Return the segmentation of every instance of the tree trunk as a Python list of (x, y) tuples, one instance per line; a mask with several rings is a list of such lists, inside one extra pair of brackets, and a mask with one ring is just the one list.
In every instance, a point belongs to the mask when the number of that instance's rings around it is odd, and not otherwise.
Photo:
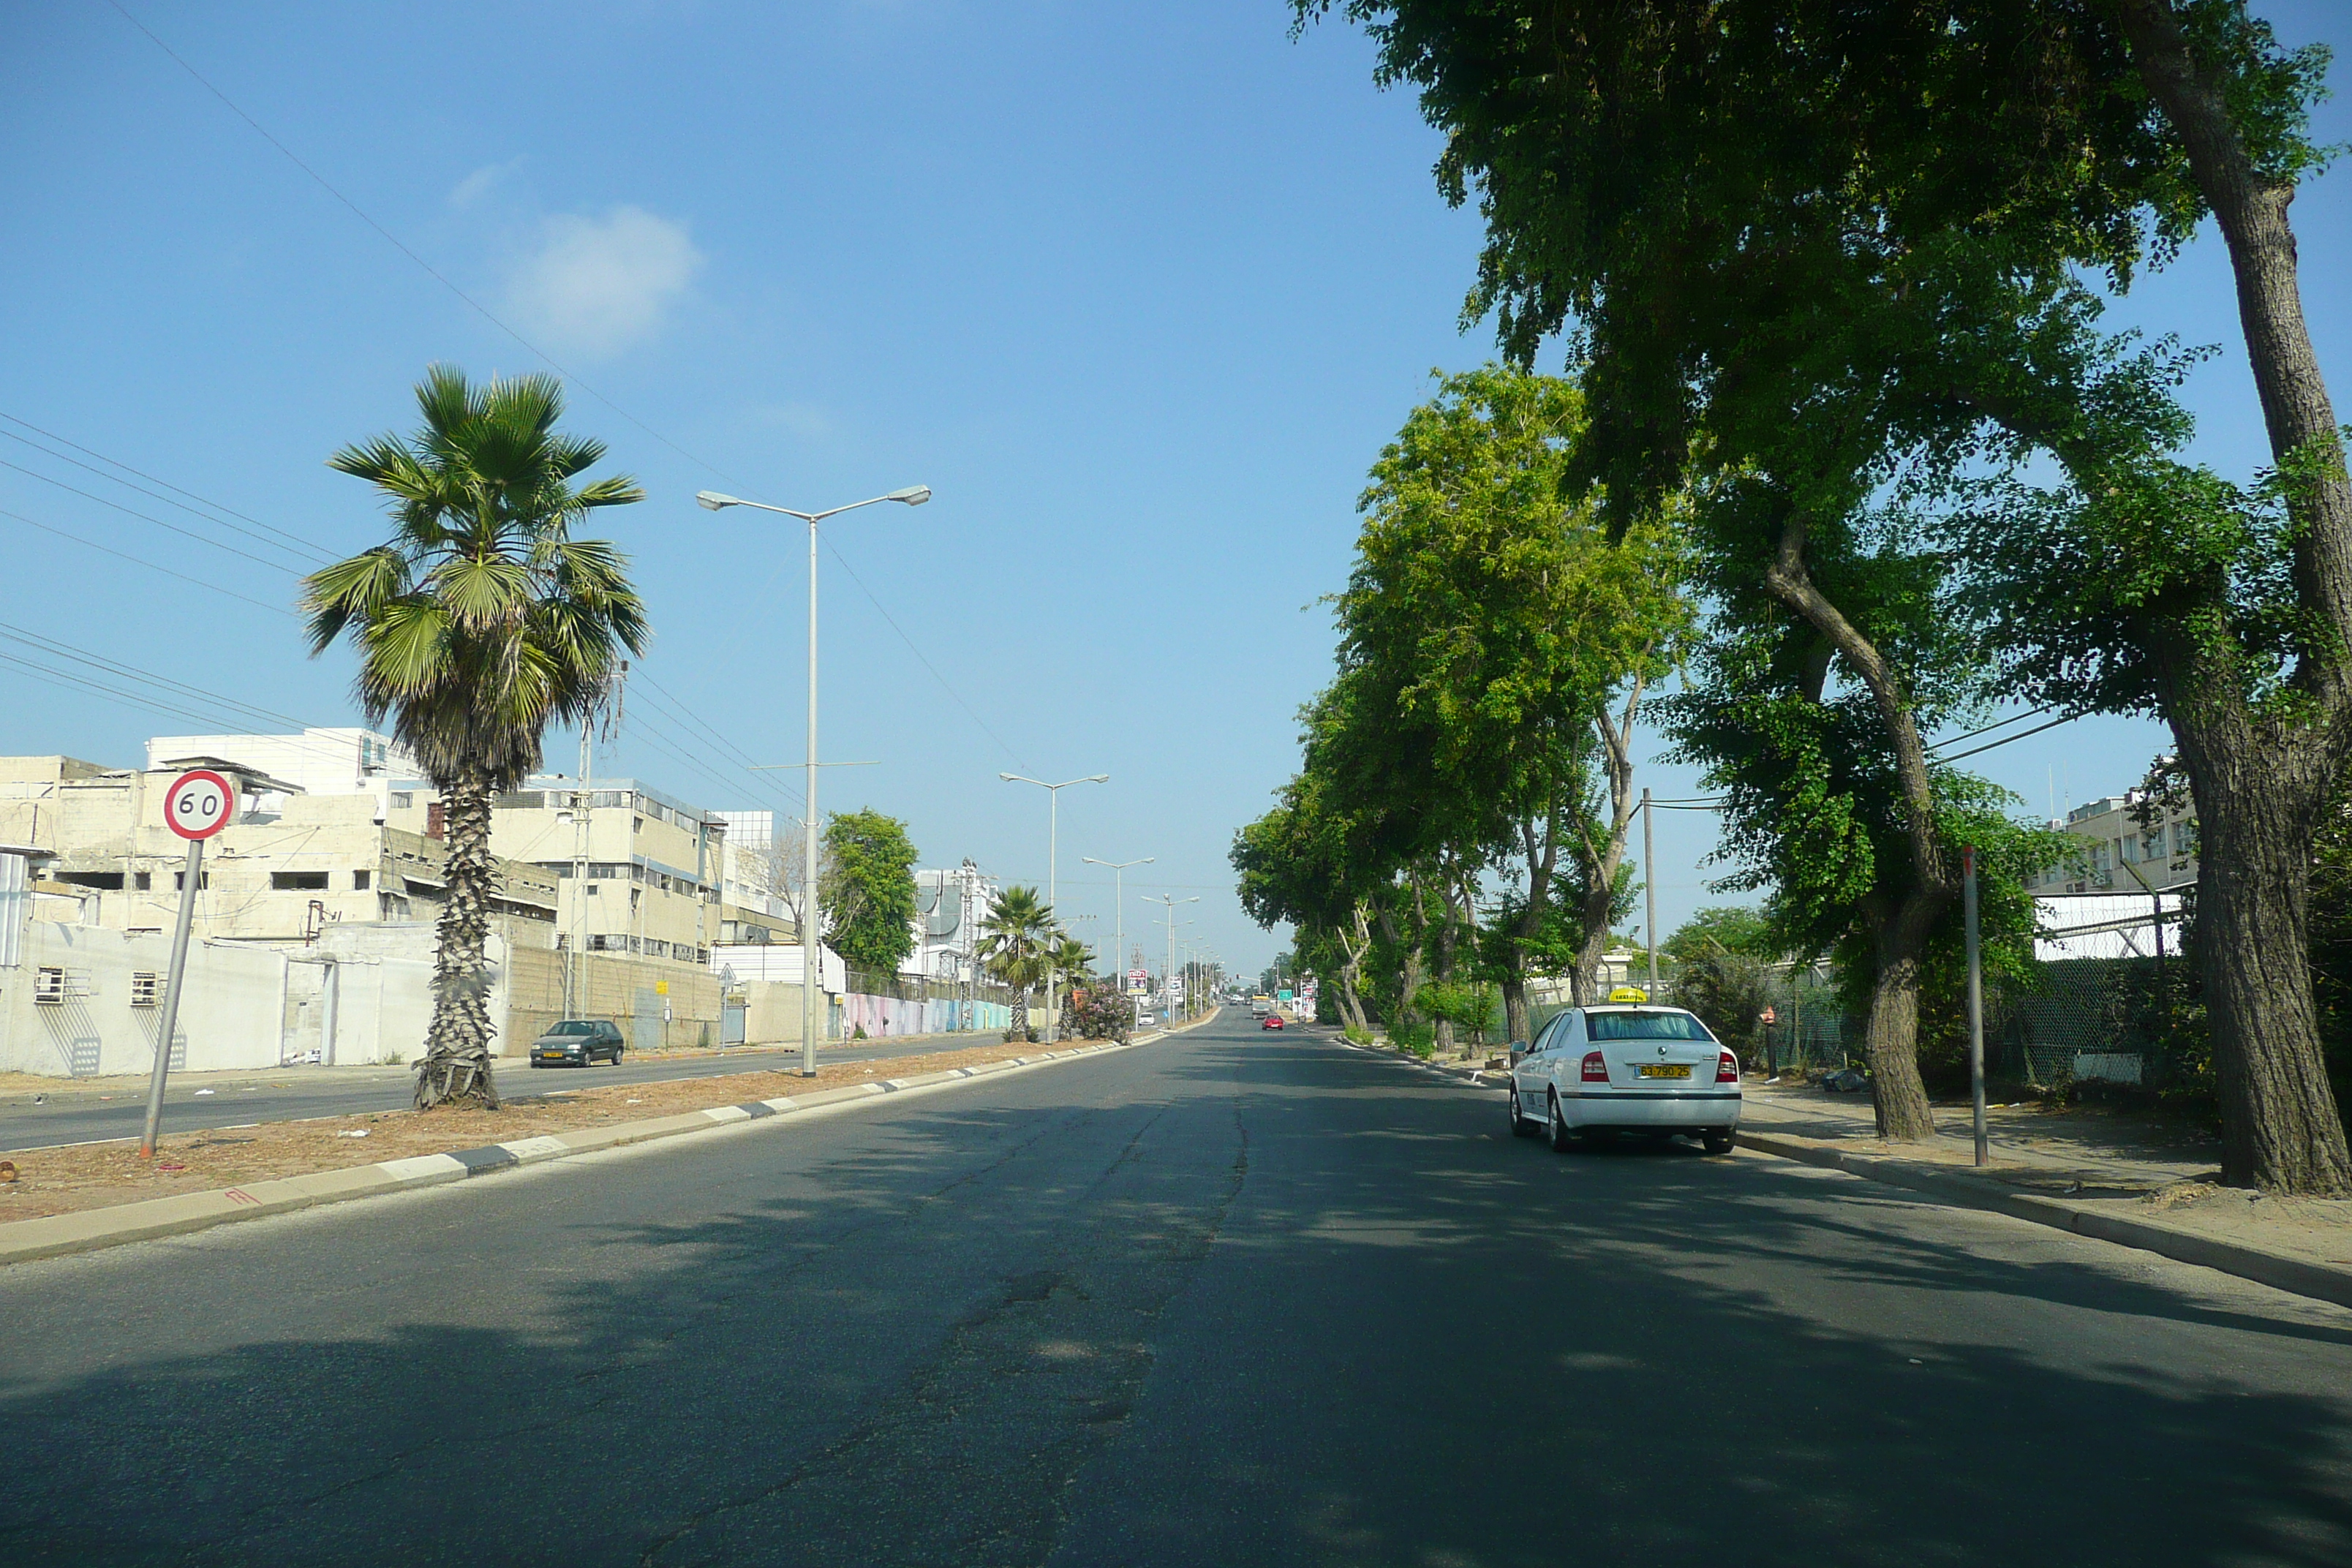
[(2286, 500), (2294, 526), (2294, 586), (2308, 626), (2292, 679), (2301, 707), (2272, 723), (2252, 719), (2234, 670), (2194, 658), (2167, 684), (2164, 703), (2198, 802), (2200, 835), (2197, 948), (2206, 992), (2222, 1112), (2224, 1180), (2288, 1193), (2352, 1196), (2352, 1157), (2323, 1064), (2308, 973), (2308, 880), (2312, 844), (2321, 809), (2346, 761), (2352, 697), (2352, 494), (2336, 420), (2303, 312), (2296, 244), (2288, 216), (2295, 187), (2260, 174), (2218, 78), (2196, 58), (2169, 0), (2124, 0), (2118, 11), (2141, 81), (2176, 131), (2230, 253), (2244, 337), (2275, 468), (2298, 477)]
[(2200, 871), (2195, 942), (2213, 1038), (2223, 1126), (2222, 1179), (2230, 1184), (2311, 1195), (2352, 1196), (2352, 1157), (2326, 1072), (2313, 998), (2308, 963), (2308, 882), (2314, 839), (2335, 778), (2332, 754), (2317, 737), (2267, 744), (2241, 733), (2217, 744), (2202, 724), (2176, 719), (2173, 727), (2198, 805)]
[(1520, 961), (1514, 952), (1500, 985), (1505, 1013), (1507, 1037), (1512, 1043), (1530, 1041), (1530, 1016)]
[(1345, 1024), (1353, 1030), (1369, 1036), (1369, 1025), (1360, 994), (1360, 983), (1363, 958), (1370, 943), (1365, 903), (1360, 900), (1351, 910), (1350, 929), (1338, 933), (1345, 956), (1339, 973), (1341, 1008)]
[[(1450, 987), (1454, 969), (1456, 932), (1451, 897), (1450, 893), (1444, 896), (1445, 909), (1436, 934), (1433, 964), (1433, 979), (1440, 987)], [(1437, 1011), (1433, 1022), (1433, 1051), (1441, 1058), (1452, 1056), (1454, 1050), (1454, 1022), (1448, 1011)]]
[(415, 1102), (419, 1110), (463, 1102), (496, 1110), (500, 1102), (493, 1082), (490, 1048), (494, 1034), (488, 1009), (489, 982), (486, 946), (495, 872), (490, 852), (490, 788), (485, 773), (470, 770), (442, 784), (446, 839), (444, 871), (446, 902), (436, 922), (433, 1010), (428, 1026), (425, 1057), (417, 1064)]
[(1901, 1142), (1916, 1142), (1934, 1136), (1934, 1121), (1917, 1063), (1916, 1041), (1922, 962), (1929, 936), (1948, 899), (1937, 889), (1915, 889), (1902, 902), (1892, 918), (1877, 921), (1874, 935), (1875, 967), (1864, 1032), (1864, 1054), (1871, 1072), (1877, 1131), (1881, 1138)]
[(1586, 883), (1580, 913), (1581, 940), (1570, 973), (1571, 1002), (1582, 1006), (1596, 1002), (1597, 977), (1609, 941), (1616, 877), (1622, 861), (1638, 801), (1633, 787), (1632, 732), (1644, 692), (1645, 679), (1637, 675), (1631, 680), (1622, 714), (1614, 722), (1605, 710), (1594, 715), (1594, 728), (1601, 740), (1611, 809), (1610, 828), (1604, 840), (1594, 844), (1580, 816), (1580, 843)]
[(1901, 677), (1884, 654), (1814, 584), (1805, 559), (1807, 528), (1802, 513), (1793, 510), (1784, 518), (1773, 561), (1764, 574), (1764, 585), (1823, 638), (1871, 694), (1894, 761), (1911, 865), (1909, 885), (1889, 920), (1875, 921), (1873, 940), (1877, 961), (1865, 1032), (1865, 1053), (1872, 1066), (1880, 1137), (1906, 1142), (1932, 1136), (1934, 1129), (1916, 1059), (1920, 962), (1936, 921), (1959, 889), (1936, 824), (1933, 791), (1927, 756)]

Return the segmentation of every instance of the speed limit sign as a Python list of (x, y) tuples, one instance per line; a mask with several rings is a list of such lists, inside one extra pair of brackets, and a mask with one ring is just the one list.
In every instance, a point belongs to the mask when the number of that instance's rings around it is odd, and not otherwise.
[(167, 824), (174, 833), (186, 839), (200, 840), (217, 835), (229, 822), (234, 807), (234, 789), (227, 780), (215, 771), (197, 769), (180, 775), (170, 787), (163, 800)]

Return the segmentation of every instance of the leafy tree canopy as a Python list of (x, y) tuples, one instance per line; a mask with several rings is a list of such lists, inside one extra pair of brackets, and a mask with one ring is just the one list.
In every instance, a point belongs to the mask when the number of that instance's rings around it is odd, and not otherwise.
[(902, 821), (869, 809), (834, 815), (825, 826), (821, 888), (827, 942), (852, 968), (888, 975), (917, 945), (912, 924), (917, 913), (918, 891), (913, 869), (919, 856)]

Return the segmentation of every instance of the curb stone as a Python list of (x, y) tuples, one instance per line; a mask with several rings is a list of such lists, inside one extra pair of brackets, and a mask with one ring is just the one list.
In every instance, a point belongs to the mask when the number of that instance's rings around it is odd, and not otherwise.
[[(2352, 1269), (2273, 1253), (2158, 1222), (2098, 1211), (2061, 1200), (2021, 1192), (1997, 1181), (1931, 1164), (1888, 1156), (1864, 1155), (1742, 1129), (1735, 1136), (1736, 1146), (1913, 1190), (1960, 1205), (2002, 1213), (2028, 1222), (2147, 1251), (2305, 1297), (2352, 1308)], [(1399, 1056), (1393, 1058), (1466, 1087), (1485, 1087), (1482, 1069), (1461, 1071)], [(1392, 1054), (1335, 1039), (1343, 1047), (1386, 1059)]]
[(391, 1193), (432, 1186), (551, 1161), (887, 1095), (935, 1091), (957, 1081), (1126, 1049), (1168, 1037), (1167, 1030), (1117, 1044), (1086, 1046), (890, 1080), (874, 1080), (807, 1094), (711, 1108), (630, 1122), (316, 1173), (0, 1225), (0, 1266), (200, 1231), (219, 1225)]

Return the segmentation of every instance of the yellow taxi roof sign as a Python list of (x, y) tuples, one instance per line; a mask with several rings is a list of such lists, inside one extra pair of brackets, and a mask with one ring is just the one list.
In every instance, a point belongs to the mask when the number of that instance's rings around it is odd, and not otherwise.
[(1645, 989), (1630, 985), (1621, 985), (1612, 990), (1607, 999), (1612, 1003), (1646, 1003), (1650, 999)]

